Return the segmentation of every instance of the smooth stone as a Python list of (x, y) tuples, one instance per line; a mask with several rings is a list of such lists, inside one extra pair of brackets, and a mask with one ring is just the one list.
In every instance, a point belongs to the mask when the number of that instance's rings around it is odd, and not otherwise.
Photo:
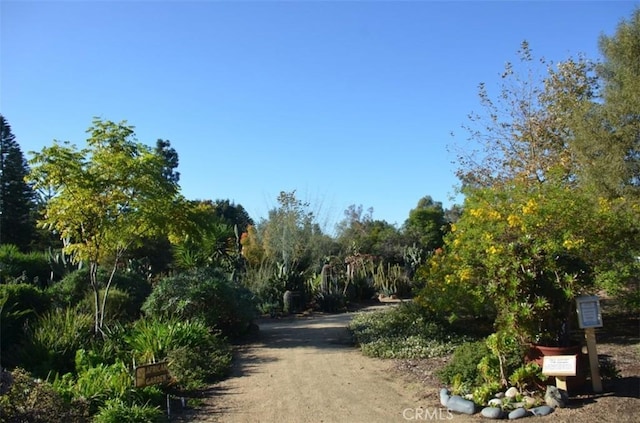
[(515, 398), (519, 393), (519, 392), (516, 387), (511, 387), (505, 392), (505, 396), (508, 398)]
[(488, 401), (488, 405), (491, 407), (498, 407), (502, 405), (503, 403), (502, 399), (498, 398), (494, 398)]
[(530, 396), (525, 396), (523, 399), (524, 403), (526, 407), (531, 407), (535, 405), (536, 401), (536, 399)]
[(442, 388), (440, 391), (440, 402), (443, 407), (446, 407), (448, 402), (450, 398), (450, 396), (449, 392), (446, 388)]
[(449, 399), (446, 406), (449, 410), (461, 413), (470, 415), (475, 413), (475, 406), (474, 402), (465, 399), (457, 395), (452, 395)]
[(541, 405), (543, 406), (536, 407), (531, 409), (530, 411), (533, 415), (538, 416), (545, 416), (553, 412), (554, 410), (553, 408), (547, 405)]
[(508, 415), (508, 419), (518, 419), (527, 416), (528, 414), (527, 410), (523, 408), (517, 408), (509, 413)]
[(499, 392), (495, 394), (495, 398), (499, 398), (500, 399), (505, 397), (505, 393), (503, 392)]
[(503, 412), (501, 408), (495, 407), (486, 407), (481, 410), (481, 415), (484, 417), (494, 419), (502, 419), (503, 417)]

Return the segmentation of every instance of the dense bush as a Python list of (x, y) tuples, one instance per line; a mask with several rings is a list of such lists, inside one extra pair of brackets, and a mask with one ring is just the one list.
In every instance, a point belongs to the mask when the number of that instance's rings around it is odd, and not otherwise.
[(485, 357), (490, 356), (491, 353), (484, 340), (478, 340), (460, 345), (455, 350), (451, 361), (447, 363), (444, 367), (437, 371), (437, 375), (444, 385), (450, 386), (456, 384), (461, 384), (467, 386), (471, 386), (483, 383), (483, 378), (478, 366)]
[[(108, 326), (117, 322), (123, 323), (135, 321), (140, 316), (140, 310), (141, 304), (137, 302), (128, 292), (116, 287), (111, 287), (108, 296), (105, 306), (105, 322)], [(95, 313), (95, 296), (93, 292), (88, 292), (79, 305), (80, 310), (89, 314)], [(99, 301), (102, 302), (104, 297), (105, 289), (99, 289)]]
[(445, 355), (452, 352), (456, 346), (469, 338), (457, 333), (444, 322), (430, 318), (421, 308), (412, 303), (405, 303), (397, 307), (380, 311), (358, 313), (352, 320), (349, 327), (357, 343), (365, 355), (383, 358), (424, 358)]
[(227, 274), (217, 269), (199, 269), (161, 279), (155, 287), (142, 308), (147, 316), (161, 320), (175, 317), (180, 320), (202, 320), (207, 326), (220, 330), (224, 336), (239, 336), (247, 331), (254, 316), (255, 307), (252, 301), (252, 294), (245, 288), (234, 283)]
[(192, 389), (201, 387), (204, 382), (210, 381), (220, 378), (226, 374), (230, 367), (231, 361), (231, 350), (229, 344), (217, 334), (211, 332), (204, 323), (197, 321), (182, 321), (175, 318), (166, 321), (161, 321), (149, 319), (142, 319), (136, 322), (125, 339), (136, 363), (147, 363), (165, 360), (169, 360), (169, 371), (181, 389)]
[(25, 253), (21, 252), (16, 246), (9, 244), (4, 244), (0, 246), (0, 283), (14, 282), (27, 283), (41, 287), (45, 287), (50, 277), (51, 269), (48, 262), (47, 257), (44, 253), (39, 253), (35, 252)]
[[(61, 307), (65, 307), (71, 305), (75, 305), (84, 301), (88, 295), (92, 295), (92, 291), (90, 283), (89, 270), (86, 268), (82, 268), (67, 275), (60, 281), (55, 283), (48, 289), (56, 306)], [(126, 305), (126, 313), (129, 319), (136, 319), (139, 315), (139, 310), (151, 291), (151, 286), (148, 281), (138, 274), (130, 273), (116, 272), (109, 293), (110, 297), (115, 288), (127, 294), (129, 298)], [(98, 274), (98, 280), (102, 288), (102, 293), (110, 275), (106, 269), (99, 269)], [(91, 302), (91, 310), (93, 310), (93, 306)]]
[(38, 315), (46, 312), (50, 306), (50, 299), (41, 289), (29, 284), (0, 284), (0, 352), (2, 359), (2, 365), (12, 368), (19, 365), (19, 351), (26, 339), (25, 334), (30, 323), (36, 320)]
[(67, 308), (62, 310), (52, 310), (40, 316), (29, 330), (26, 344), (21, 353), (21, 363), (37, 376), (45, 378), (51, 373), (63, 374), (75, 370), (75, 358), (77, 349), (90, 348), (93, 338), (92, 334), (93, 318), (91, 314), (82, 312), (76, 308)]

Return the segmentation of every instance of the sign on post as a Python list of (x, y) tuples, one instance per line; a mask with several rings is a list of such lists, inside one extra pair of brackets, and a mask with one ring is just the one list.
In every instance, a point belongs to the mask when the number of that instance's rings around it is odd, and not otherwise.
[(599, 366), (595, 332), (595, 328), (602, 327), (603, 325), (599, 299), (597, 296), (581, 296), (576, 299), (577, 310), (579, 323), (580, 328), (584, 329), (589, 359), (593, 392), (599, 393), (603, 391), (601, 378), (599, 370)]
[(158, 384), (162, 384), (168, 382), (170, 378), (168, 368), (168, 363), (166, 361), (138, 366), (135, 369), (135, 387), (143, 387)]
[(599, 300), (598, 296), (583, 296), (576, 298), (579, 326), (581, 329), (602, 327), (603, 326)]

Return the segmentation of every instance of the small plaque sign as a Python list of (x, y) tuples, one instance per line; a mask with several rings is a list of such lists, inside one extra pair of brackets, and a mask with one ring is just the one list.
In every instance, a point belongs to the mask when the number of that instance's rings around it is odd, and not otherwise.
[(599, 299), (597, 296), (583, 296), (576, 298), (579, 327), (582, 329), (601, 327), (603, 326), (601, 313)]
[(543, 366), (542, 373), (549, 376), (576, 376), (576, 371), (577, 355), (563, 355), (561, 356), (543, 356)]
[(138, 366), (135, 369), (135, 387), (143, 387), (151, 385), (167, 383), (170, 380), (167, 362), (160, 362), (156, 363)]

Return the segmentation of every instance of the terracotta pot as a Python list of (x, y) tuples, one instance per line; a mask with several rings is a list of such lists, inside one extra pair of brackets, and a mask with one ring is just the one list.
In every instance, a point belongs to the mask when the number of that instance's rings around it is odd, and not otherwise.
[[(535, 362), (542, 368), (544, 356), (573, 355), (577, 355), (576, 364), (576, 376), (571, 376), (567, 377), (567, 383), (568, 389), (572, 391), (579, 390), (585, 387), (587, 380), (587, 376), (589, 372), (588, 363), (588, 356), (582, 353), (582, 349), (581, 345), (573, 345), (565, 347), (549, 346), (536, 344), (532, 344), (526, 355), (526, 362)], [(555, 381), (555, 377), (549, 377), (544, 383), (554, 385)]]

